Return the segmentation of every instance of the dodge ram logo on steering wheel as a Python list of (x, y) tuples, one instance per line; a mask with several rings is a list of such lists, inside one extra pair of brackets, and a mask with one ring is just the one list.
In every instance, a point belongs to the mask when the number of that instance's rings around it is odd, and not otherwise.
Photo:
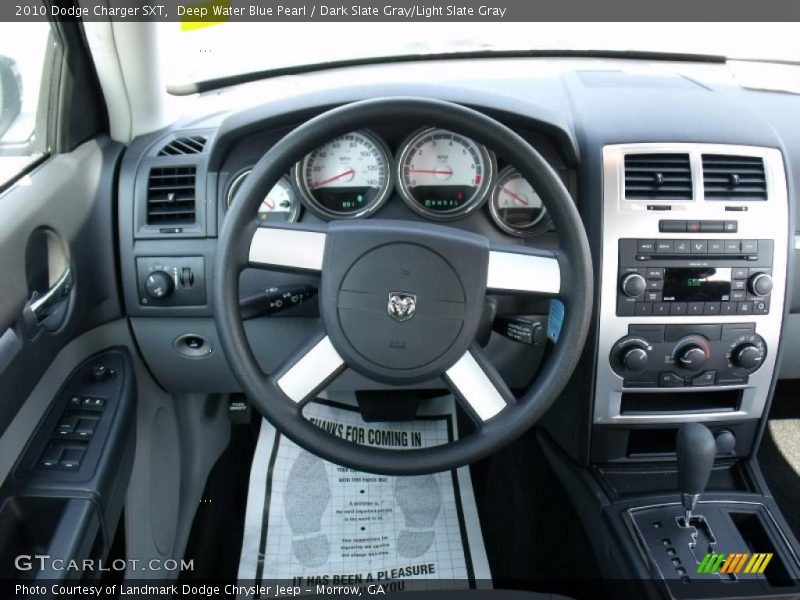
[(389, 295), (388, 307), (387, 308), (389, 316), (398, 321), (405, 321), (410, 319), (415, 315), (417, 297), (413, 294), (402, 292), (391, 292)]

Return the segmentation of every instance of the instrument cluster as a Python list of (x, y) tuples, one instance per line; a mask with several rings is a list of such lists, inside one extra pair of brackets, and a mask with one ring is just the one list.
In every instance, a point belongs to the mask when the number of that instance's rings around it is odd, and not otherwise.
[[(357, 131), (335, 138), (307, 155), (294, 166), (291, 173), (281, 179), (267, 195), (259, 208), (259, 216), (262, 220), (296, 222), (304, 209), (325, 220), (368, 217), (379, 210), (395, 191), (412, 211), (430, 220), (447, 221), (463, 218), (488, 203), (490, 217), (501, 231), (517, 236), (529, 237), (546, 231), (551, 222), (537, 190), (510, 164), (498, 172), (497, 159), (491, 150), (464, 136), (447, 130), (430, 127), (416, 131), (402, 142), (394, 155), (385, 141), (372, 131)], [(226, 198), (229, 207), (249, 172), (248, 168), (234, 174), (227, 187)]]

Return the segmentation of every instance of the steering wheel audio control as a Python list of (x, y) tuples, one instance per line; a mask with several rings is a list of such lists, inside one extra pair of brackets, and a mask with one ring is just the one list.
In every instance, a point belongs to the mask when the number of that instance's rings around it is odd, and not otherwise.
[(145, 288), (148, 295), (154, 299), (162, 299), (171, 295), (174, 290), (175, 286), (173, 279), (166, 271), (155, 271), (149, 274), (145, 282)]

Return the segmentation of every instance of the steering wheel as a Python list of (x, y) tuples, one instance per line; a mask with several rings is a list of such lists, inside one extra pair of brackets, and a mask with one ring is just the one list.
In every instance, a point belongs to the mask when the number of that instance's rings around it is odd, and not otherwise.
[[(476, 461), (509, 443), (531, 427), (553, 403), (573, 373), (585, 343), (590, 320), (593, 288), (591, 258), (586, 234), (577, 209), (556, 173), (535, 149), (514, 132), (488, 116), (454, 103), (418, 98), (380, 98), (339, 106), (308, 121), (281, 139), (256, 163), (229, 209), (217, 245), (213, 294), (216, 325), (222, 346), (235, 377), (253, 404), (280, 432), (310, 452), (338, 464), (369, 472), (394, 475), (424, 474), (443, 471)], [(558, 252), (535, 250), (519, 245), (498, 246), (485, 237), (446, 226), (425, 223), (375, 219), (332, 221), (323, 228), (301, 224), (279, 226), (261, 222), (254, 216), (266, 192), (303, 156), (337, 136), (390, 121), (446, 128), (464, 134), (490, 148), (510, 162), (536, 187), (556, 227), (560, 243)], [(347, 367), (381, 383), (403, 385), (442, 377), (476, 425), (475, 432), (454, 442), (425, 449), (388, 450), (359, 445), (333, 436), (302, 417), (302, 407)], [(245, 267), (320, 273), (319, 298), (321, 321), (317, 332), (272, 374), (262, 372), (248, 343), (239, 313), (239, 276)], [(512, 294), (543, 294), (563, 300), (565, 316), (554, 352), (524, 396), (515, 398), (475, 341), (487, 291)]]

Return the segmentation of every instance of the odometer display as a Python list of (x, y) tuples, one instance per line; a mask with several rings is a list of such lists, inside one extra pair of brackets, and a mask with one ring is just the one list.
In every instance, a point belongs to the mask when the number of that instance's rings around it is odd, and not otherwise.
[(388, 148), (376, 137), (369, 133), (361, 131), (337, 137), (306, 156), (295, 168), (295, 181), (309, 209), (324, 218), (348, 218), (363, 217), (377, 210), (390, 194), (392, 181)]
[(446, 130), (433, 128), (421, 131), (404, 143), (398, 162), (398, 180), (400, 193), (406, 203), (418, 213), (435, 219), (444, 220), (461, 217), (478, 208), (485, 199), (492, 180), (494, 169), (494, 159), (487, 149), (466, 137)]

